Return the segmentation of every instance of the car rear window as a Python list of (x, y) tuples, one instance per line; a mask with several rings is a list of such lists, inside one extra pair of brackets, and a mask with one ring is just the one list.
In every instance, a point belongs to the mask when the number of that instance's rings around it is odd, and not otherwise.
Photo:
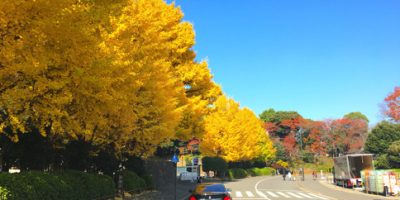
[(201, 192), (199, 193), (204, 192), (226, 192), (226, 189), (224, 185), (220, 184), (213, 184), (211, 185), (201, 185), (196, 188), (196, 192)]

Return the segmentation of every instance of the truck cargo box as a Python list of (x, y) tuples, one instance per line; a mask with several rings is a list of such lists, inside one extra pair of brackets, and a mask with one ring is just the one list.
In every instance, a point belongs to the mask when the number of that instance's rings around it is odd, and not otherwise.
[(337, 185), (341, 185), (345, 187), (362, 187), (361, 170), (370, 170), (374, 169), (373, 162), (373, 154), (350, 154), (334, 158), (334, 180)]

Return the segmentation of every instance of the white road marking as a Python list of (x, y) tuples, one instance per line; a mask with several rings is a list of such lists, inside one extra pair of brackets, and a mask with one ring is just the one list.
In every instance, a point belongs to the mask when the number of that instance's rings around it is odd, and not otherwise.
[(254, 194), (252, 192), (248, 191), (246, 191), (247, 196), (250, 197), (254, 197)]
[(330, 199), (320, 196), (310, 193), (306, 193), (294, 191), (293, 190), (289, 191), (274, 191), (274, 192), (262, 190), (261, 191), (257, 190), (256, 194), (262, 198), (258, 198), (250, 191), (244, 191), (244, 192), (247, 196), (247, 198), (243, 196), (245, 195), (240, 191), (229, 192), (229, 194), (235, 193), (236, 197), (236, 198), (247, 199), (250, 198), (254, 200), (261, 199), (259, 200), (263, 199), (272, 200), (265, 194), (267, 194), (274, 198), (284, 197), (289, 199), (294, 197), (298, 199), (303, 199), (305, 198), (312, 199), (316, 198), (324, 200), (328, 200)]
[(302, 196), (307, 198), (311, 199), (314, 198), (306, 194), (300, 192), (296, 193)]
[(263, 179), (259, 181), (255, 184), (255, 187), (254, 187), (257, 194), (265, 199), (270, 200), (272, 199), (270, 199), (264, 194), (258, 190), (258, 185), (262, 182), (268, 179)]
[(291, 192), (288, 192), (286, 193), (297, 198), (302, 199), (304, 198), (302, 197), (297, 195)]
[(282, 192), (277, 192), (278, 194), (286, 198), (291, 198), (291, 197), (287, 195)]
[(311, 194), (308, 195), (313, 196), (320, 199), (328, 200), (328, 199), (317, 195)]
[(265, 199), (272, 200), (268, 198), (265, 194), (260, 191), (257, 190), (256, 192), (257, 194)]
[(267, 191), (268, 194), (273, 197), (279, 197), (279, 196), (273, 193), (274, 192)]
[(240, 191), (236, 191), (236, 197), (243, 197), (242, 193)]

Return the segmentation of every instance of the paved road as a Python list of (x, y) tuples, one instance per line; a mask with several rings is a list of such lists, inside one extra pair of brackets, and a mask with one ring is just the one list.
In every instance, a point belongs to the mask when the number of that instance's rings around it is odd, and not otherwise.
[(383, 199), (387, 200), (392, 199), (397, 199), (392, 197), (390, 198), (376, 195), (366, 194), (356, 191), (350, 189), (346, 189), (331, 185), (318, 180), (314, 181), (311, 177), (306, 177), (306, 181), (283, 181), (281, 176), (276, 176), (272, 177), (255, 177), (243, 179), (231, 182), (226, 182), (225, 185), (232, 190), (231, 195), (234, 200), (260, 200), (264, 199), (269, 200), (288, 200), (292, 199), (305, 200), (312, 200), (310, 199), (319, 200), (379, 200)]

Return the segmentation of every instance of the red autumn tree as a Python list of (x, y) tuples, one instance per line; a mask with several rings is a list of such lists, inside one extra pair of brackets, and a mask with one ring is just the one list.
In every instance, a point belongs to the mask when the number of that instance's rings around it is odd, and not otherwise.
[(384, 112), (385, 115), (389, 117), (394, 121), (396, 122), (400, 122), (400, 87), (395, 87), (394, 92), (390, 94), (385, 99), (385, 104), (386, 108)]
[(322, 155), (326, 154), (328, 151), (327, 147), (327, 143), (329, 143), (330, 139), (327, 133), (328, 132), (328, 128), (324, 122), (320, 121), (311, 121), (311, 120), (306, 124), (306, 128), (308, 128), (308, 136), (305, 141), (309, 144), (308, 150), (312, 153)]
[(278, 129), (278, 127), (274, 124), (276, 123), (268, 122), (264, 122), (264, 129), (268, 132), (271, 137), (276, 137), (276, 132)]
[(303, 117), (299, 116), (298, 117), (291, 119), (286, 119), (282, 120), (280, 124), (279, 125), (279, 126), (284, 127), (292, 131), (298, 130), (298, 129), (302, 124), (306, 123), (306, 121)]
[(334, 149), (338, 149), (342, 153), (353, 153), (360, 152), (366, 140), (368, 131), (368, 124), (365, 120), (359, 119), (350, 119), (342, 118), (344, 119), (333, 120), (330, 125), (330, 132), (332, 139), (332, 145)]
[(284, 138), (282, 144), (284, 147), (286, 151), (289, 155), (291, 157), (297, 155), (298, 151), (298, 146), (297, 148), (296, 143), (297, 143), (294, 135), (293, 133), (291, 134), (290, 134)]

